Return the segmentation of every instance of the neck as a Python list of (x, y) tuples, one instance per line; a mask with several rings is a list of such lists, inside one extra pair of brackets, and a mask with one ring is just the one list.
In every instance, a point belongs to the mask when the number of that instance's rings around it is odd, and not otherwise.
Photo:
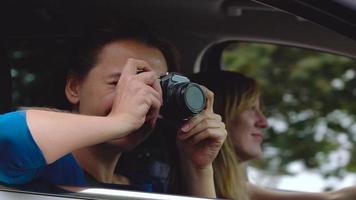
[[(93, 146), (86, 148), (76, 150), (73, 154), (80, 167), (96, 179), (97, 181), (105, 183), (114, 183), (118, 181), (118, 177), (115, 173), (115, 169), (121, 154), (120, 152), (112, 151), (112, 148), (106, 148), (104, 143), (99, 145)], [(123, 180), (122, 183), (126, 183)]]

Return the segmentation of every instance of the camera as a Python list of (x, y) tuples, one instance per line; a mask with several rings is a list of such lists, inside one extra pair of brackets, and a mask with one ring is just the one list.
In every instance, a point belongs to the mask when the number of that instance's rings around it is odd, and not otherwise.
[(206, 97), (204, 92), (202, 88), (198, 84), (190, 82), (189, 78), (177, 73), (173, 72), (167, 74), (160, 77), (160, 84), (162, 89), (163, 97), (163, 105), (161, 109), (161, 116), (165, 119), (176, 121), (182, 121), (188, 119), (201, 112), (205, 109), (206, 105)]

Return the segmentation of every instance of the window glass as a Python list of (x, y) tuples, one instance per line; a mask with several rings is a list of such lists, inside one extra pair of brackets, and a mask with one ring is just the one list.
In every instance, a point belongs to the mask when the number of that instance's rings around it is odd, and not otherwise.
[(69, 107), (64, 95), (64, 88), (66, 77), (66, 71), (68, 67), (67, 62), (69, 58), (68, 53), (68, 48), (64, 47), (69, 43), (70, 39), (64, 39), (50, 38), (44, 39), (27, 39), (17, 40), (11, 43), (11, 46), (8, 51), (7, 55), (11, 69), (12, 85), (12, 98), (14, 107), (31, 106), (40, 106), (55, 107), (63, 109)]
[(356, 180), (356, 176), (352, 174), (356, 171), (356, 125), (355, 120), (356, 106), (354, 102), (356, 94), (356, 64), (355, 60), (341, 56), (298, 48), (267, 44), (251, 43), (233, 43), (225, 49), (222, 56), (223, 70), (237, 71), (257, 79), (261, 87), (263, 107), (265, 113), (268, 118), (269, 128), (265, 130), (263, 149), (264, 153), (263, 159), (253, 162), (247, 170), (251, 181), (270, 187), (292, 190), (319, 191), (339, 188), (353, 184)]

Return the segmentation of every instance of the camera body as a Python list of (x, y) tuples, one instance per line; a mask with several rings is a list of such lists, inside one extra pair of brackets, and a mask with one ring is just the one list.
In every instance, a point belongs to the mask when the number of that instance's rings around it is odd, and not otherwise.
[(161, 109), (161, 116), (165, 119), (176, 121), (182, 121), (188, 119), (201, 112), (205, 109), (206, 105), (206, 97), (204, 92), (202, 88), (198, 84), (190, 82), (188, 78), (180, 74), (173, 72), (174, 73), (169, 73), (160, 77), (160, 84), (162, 89), (163, 95), (163, 105)]

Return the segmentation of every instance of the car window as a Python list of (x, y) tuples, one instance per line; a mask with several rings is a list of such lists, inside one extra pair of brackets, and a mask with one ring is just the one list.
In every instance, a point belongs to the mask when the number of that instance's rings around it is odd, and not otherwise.
[[(275, 42), (336, 52), (344, 55), (355, 56), (355, 40), (342, 34), (346, 31), (350, 35), (348, 28), (337, 23), (329, 23), (329, 14), (319, 19), (330, 26), (329, 30), (303, 18), (302, 8), (296, 17), (251, 0), (199, 0), (194, 2), (174, 0), (167, 3), (162, 0), (150, 1), (140, 0), (76, 1), (45, 1), (7, 0), (0, 6), (3, 28), (0, 42), (6, 41), (1, 51), (2, 64), (7, 66), (0, 69), (2, 82), (11, 82), (4, 86), (10, 94), (0, 96), (0, 108), (4, 111), (8, 111), (11, 104), (13, 110), (25, 106), (53, 107), (61, 109), (71, 109), (64, 93), (64, 88), (72, 43), (84, 31), (85, 27), (103, 19), (119, 19), (123, 16), (128, 17), (138, 17), (162, 31), (164, 37), (176, 46), (181, 55), (179, 59), (183, 73), (190, 73), (194, 71), (193, 65), (200, 60), (201, 52), (224, 40), (222, 55), (220, 49), (213, 53), (209, 65), (221, 66), (225, 70), (241, 72), (259, 80), (263, 93), (263, 109), (267, 116), (270, 128), (266, 129), (264, 146), (265, 156), (262, 160), (253, 162), (247, 170), (250, 180), (259, 184), (285, 189), (301, 190), (307, 180), (313, 185), (307, 189), (325, 190), (340, 188), (355, 182), (356, 176), (350, 174), (356, 171), (355, 143), (356, 141), (355, 106), (352, 102), (356, 95), (355, 84), (356, 63), (351, 58), (298, 48), (267, 44), (246, 42), (229, 42), (233, 40)], [(95, 193), (88, 195), (94, 199), (126, 199), (130, 197), (121, 194), (110, 196)], [(149, 195), (145, 193), (129, 194), (132, 199), (147, 199)], [(181, 199), (181, 196), (150, 196), (159, 199)], [(27, 192), (15, 191), (25, 195), (17, 198), (39, 198), (38, 194), (26, 196)], [(318, 20), (323, 10), (316, 12), (306, 11)], [(296, 185), (301, 182), (290, 182), (293, 177), (300, 178), (304, 182), (302, 186)], [(8, 191), (0, 192), (0, 199), (9, 199)], [(147, 153), (145, 149), (137, 155), (146, 160)], [(54, 194), (46, 194), (43, 199), (49, 199)], [(162, 175), (165, 171), (160, 168), (157, 173)], [(218, 56), (214, 57), (215, 52), (219, 52)], [(344, 22), (344, 16), (339, 21)], [(306, 2), (295, 1), (301, 4)]]
[(355, 86), (356, 82), (356, 60), (347, 57), (311, 50), (287, 46), (247, 42), (233, 42), (225, 48), (222, 54), (222, 66), (224, 70), (241, 72), (258, 80), (262, 91), (262, 99), (263, 109), (268, 118), (269, 128), (265, 130), (264, 155), (263, 159), (252, 164), (248, 171), (251, 181), (270, 187), (291, 190), (318, 191), (340, 188), (355, 183), (356, 176), (352, 174), (356, 171), (355, 141), (356, 127), (355, 121), (356, 106), (354, 102), (356, 94)]
[(12, 42), (9, 48), (7, 56), (11, 70), (12, 90), (12, 103), (14, 107), (31, 106), (37, 106), (54, 107), (62, 109), (69, 108), (65, 99), (64, 93), (64, 89), (66, 74), (68, 67), (68, 54), (70, 49), (68, 46), (72, 38), (68, 37), (64, 38), (49, 37), (47, 38), (17, 39)]

